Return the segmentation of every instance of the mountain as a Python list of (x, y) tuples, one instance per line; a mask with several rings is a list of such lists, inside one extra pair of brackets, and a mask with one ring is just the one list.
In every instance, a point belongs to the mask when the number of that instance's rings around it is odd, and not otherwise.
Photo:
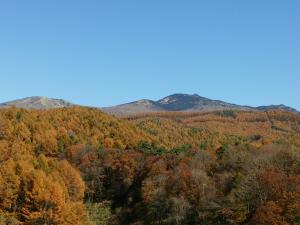
[(73, 104), (64, 100), (60, 99), (46, 98), (48, 97), (32, 96), (34, 97), (29, 97), (21, 99), (11, 101), (3, 103), (0, 104), (0, 108), (9, 107), (14, 106), (18, 108), (33, 109), (43, 109), (60, 108), (69, 107), (73, 106)]
[(279, 109), (287, 111), (299, 113), (297, 110), (291, 107), (287, 106), (283, 104), (279, 104), (281, 105), (275, 105), (263, 106), (255, 107), (259, 110), (263, 111), (270, 110), (274, 110)]
[(225, 102), (217, 100), (213, 100), (203, 97), (200, 96), (196, 94), (191, 95), (187, 94), (174, 94), (157, 101), (157, 104), (162, 108), (167, 111), (202, 111), (206, 110), (210, 111), (212, 110), (227, 109), (235, 109), (246, 110), (250, 108), (246, 106), (242, 106)]
[[(274, 105), (254, 107), (238, 105), (218, 100), (214, 100), (200, 96), (196, 94), (174, 94), (156, 101), (145, 99), (140, 100), (128, 103), (110, 107), (104, 107), (100, 109), (114, 115), (125, 115), (155, 112), (182, 111), (182, 112), (201, 111), (231, 110), (239, 110), (264, 111), (268, 110), (279, 109), (287, 111), (300, 113), (296, 109), (283, 105)], [(0, 103), (0, 108), (9, 107), (14, 106), (18, 108), (33, 109), (47, 109), (58, 108), (71, 107), (76, 105), (62, 99), (58, 99), (36, 96), (32, 96), (34, 97), (29, 97), (15, 100), (3, 103)]]
[(109, 113), (117, 115), (123, 115), (135, 113), (141, 113), (167, 111), (208, 111), (228, 109), (241, 110), (253, 110), (253, 108), (246, 106), (242, 106), (221, 101), (217, 100), (213, 100), (200, 96), (196, 94), (191, 95), (187, 94), (175, 94), (168, 96), (157, 101), (147, 100), (141, 100), (129, 103), (111, 107), (106, 107), (101, 109)]
[(162, 108), (161, 108), (157, 102), (150, 100), (144, 99), (142, 100), (136, 101), (128, 103), (115, 106), (111, 107), (106, 107), (102, 108), (102, 110), (108, 113), (116, 115), (123, 115), (139, 113), (166, 111)]
[(115, 106), (102, 108), (102, 110), (111, 114), (118, 115), (124, 115), (142, 113), (156, 112), (179, 111), (187, 112), (190, 111), (204, 111), (227, 110), (239, 110), (264, 111), (272, 109), (280, 109), (293, 112), (297, 112), (297, 110), (293, 108), (283, 105), (275, 105), (255, 107), (245, 106), (229, 103), (223, 101), (217, 100), (213, 100), (208, 98), (202, 97), (197, 94), (190, 95), (188, 94), (174, 94), (156, 101), (146, 99)]

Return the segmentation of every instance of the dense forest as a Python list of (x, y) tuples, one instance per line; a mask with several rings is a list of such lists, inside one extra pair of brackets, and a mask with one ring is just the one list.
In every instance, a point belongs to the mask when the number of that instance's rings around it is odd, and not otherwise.
[(263, 112), (230, 110), (201, 113), (181, 113), (175, 112), (142, 114), (119, 118), (103, 113), (98, 109), (79, 107), (43, 110), (28, 110), (16, 108), (0, 109), (0, 224), (7, 225), (21, 224), (28, 225), (122, 225), (192, 225), (196, 224), (213, 225), (237, 225), (241, 224), (264, 225), (300, 225), (300, 114), (277, 110)]

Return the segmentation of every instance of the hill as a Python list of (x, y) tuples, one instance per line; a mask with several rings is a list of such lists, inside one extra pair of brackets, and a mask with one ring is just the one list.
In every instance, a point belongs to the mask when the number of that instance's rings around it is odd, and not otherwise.
[[(274, 143), (281, 143), (292, 144), (300, 146), (300, 114), (282, 110), (256, 111), (244, 111), (222, 110), (224, 111), (204, 112), (161, 112), (140, 114), (124, 117), (147, 132), (161, 137), (162, 142), (171, 138), (171, 143), (178, 143), (178, 140), (183, 141), (185, 136), (184, 133), (188, 133), (185, 143), (190, 140), (190, 144), (196, 144), (193, 140), (197, 140), (198, 142), (209, 143), (210, 148), (216, 149), (223, 144), (233, 144), (235, 143), (250, 144), (257, 147), (267, 144)], [(190, 129), (194, 132), (183, 132), (183, 129)], [(202, 133), (202, 138), (196, 137), (199, 132)]]
[(94, 145), (99, 147), (124, 149), (137, 148), (138, 144), (141, 140), (153, 141), (150, 135), (147, 134), (127, 121), (119, 119), (104, 113), (98, 109), (87, 108), (83, 107), (70, 107), (66, 108), (43, 110), (28, 110), (17, 108), (0, 109), (0, 132), (3, 140), (13, 143), (19, 140), (23, 140), (33, 148), (47, 155), (55, 155), (60, 152), (64, 152), (69, 147), (78, 143)]

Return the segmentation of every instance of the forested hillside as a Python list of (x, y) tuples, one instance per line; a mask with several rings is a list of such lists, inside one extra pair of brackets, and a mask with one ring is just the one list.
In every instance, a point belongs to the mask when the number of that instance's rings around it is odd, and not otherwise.
[(177, 224), (216, 224), (233, 225), (237, 224), (280, 225), (288, 224), (295, 225), (300, 223), (300, 116), (295, 113), (278, 110), (262, 112), (233, 111), (229, 110), (206, 113), (159, 113), (141, 114), (124, 118), (117, 118), (106, 114), (97, 109), (78, 107), (45, 110), (28, 110), (16, 108), (0, 109), (0, 224), (82, 224), (86, 225), (99, 224), (130, 224), (134, 225)]

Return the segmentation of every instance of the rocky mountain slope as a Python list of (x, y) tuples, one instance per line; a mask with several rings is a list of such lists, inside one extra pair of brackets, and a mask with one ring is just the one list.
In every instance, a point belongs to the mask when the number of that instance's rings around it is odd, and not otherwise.
[(21, 99), (11, 101), (3, 103), (0, 104), (0, 108), (14, 106), (18, 108), (33, 109), (44, 109), (61, 108), (73, 106), (73, 104), (67, 101), (60, 99), (46, 98), (48, 97), (33, 96), (35, 97), (29, 97)]
[[(208, 98), (202, 97), (196, 94), (191, 95), (187, 94), (174, 94), (156, 101), (145, 99), (140, 100), (136, 101), (111, 107), (106, 107), (100, 108), (105, 112), (116, 115), (126, 115), (143, 113), (156, 112), (163, 112), (178, 111), (182, 112), (205, 111), (233, 110), (252, 111), (259, 111), (274, 110), (279, 109), (292, 112), (297, 112), (297, 110), (293, 108), (283, 105), (276, 105), (253, 107), (249, 106), (245, 106), (229, 103), (223, 101), (217, 100), (213, 100)], [(75, 105), (65, 100), (36, 96), (30, 97), (11, 101), (3, 103), (0, 103), (0, 108), (14, 106), (18, 108), (33, 109), (47, 109), (58, 108), (71, 107)]]
[(268, 110), (274, 110), (279, 109), (292, 112), (298, 112), (297, 110), (291, 107), (287, 106), (283, 104), (279, 104), (281, 105), (275, 105), (263, 106), (255, 107), (259, 110), (265, 111)]
[(213, 100), (208, 98), (202, 97), (196, 94), (191, 95), (187, 94), (173, 94), (157, 101), (147, 100), (142, 100), (120, 105), (111, 107), (106, 107), (101, 109), (106, 112), (117, 115), (125, 115), (129, 114), (142, 113), (168, 111), (204, 111), (227, 110), (229, 109), (234, 110), (264, 110), (258, 108), (233, 104), (218, 100)]

